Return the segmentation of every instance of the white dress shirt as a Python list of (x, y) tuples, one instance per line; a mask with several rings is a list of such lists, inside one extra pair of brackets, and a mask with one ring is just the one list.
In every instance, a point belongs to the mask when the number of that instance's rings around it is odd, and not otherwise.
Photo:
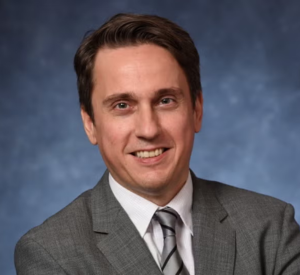
[(114, 195), (124, 209), (135, 226), (148, 247), (156, 262), (159, 267), (163, 248), (163, 233), (160, 225), (156, 220), (152, 218), (156, 210), (168, 206), (174, 209), (179, 215), (181, 219), (176, 225), (176, 233), (177, 247), (183, 261), (190, 275), (194, 275), (194, 261), (192, 249), (193, 226), (192, 223), (192, 212), (191, 214), (193, 188), (191, 176), (189, 172), (188, 178), (185, 184), (176, 196), (165, 206), (161, 207), (130, 191), (115, 181), (113, 177), (109, 173), (109, 184)]

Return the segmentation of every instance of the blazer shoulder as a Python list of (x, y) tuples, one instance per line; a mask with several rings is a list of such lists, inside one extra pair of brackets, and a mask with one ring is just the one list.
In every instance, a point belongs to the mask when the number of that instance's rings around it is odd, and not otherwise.
[(284, 208), (286, 207), (287, 203), (281, 200), (271, 196), (259, 193), (241, 188), (218, 182), (214, 181), (209, 182), (212, 186), (217, 196), (224, 204), (233, 206), (238, 204), (239, 205), (241, 204), (247, 206), (247, 208), (252, 207), (257, 208), (263, 205), (267, 207)]
[[(287, 207), (292, 207), (292, 206), (281, 200), (270, 196), (247, 190), (222, 183), (214, 181), (205, 180), (199, 179), (202, 185), (206, 186), (205, 189), (209, 189), (214, 195), (218, 201), (226, 211), (234, 224), (239, 225), (241, 220), (249, 221), (249, 223), (254, 224), (265, 222), (269, 220), (277, 221), (281, 224), (284, 214)], [(246, 222), (247, 226), (249, 224)]]
[(75, 231), (74, 229), (79, 227), (83, 225), (85, 227), (92, 227), (91, 216), (91, 194), (92, 190), (87, 190), (65, 207), (55, 214), (48, 218), (41, 224), (33, 228), (20, 238), (17, 245), (21, 243), (26, 243), (31, 240), (35, 241), (41, 245), (46, 247), (56, 242), (61, 242), (64, 238), (65, 240), (75, 237), (71, 235), (73, 235)]
[[(196, 182), (200, 187), (195, 186), (199, 192), (203, 191), (207, 201), (212, 202), (214, 208), (222, 208), (227, 212), (227, 216), (221, 222), (227, 224), (235, 231), (236, 238), (237, 260), (237, 265), (241, 266), (247, 266), (251, 262), (252, 267), (257, 266), (257, 270), (262, 270), (263, 265), (265, 269), (265, 273), (283, 274), (299, 274), (300, 260), (300, 228), (294, 217), (295, 212), (293, 206), (276, 198), (224, 184), (219, 182), (198, 179)], [(263, 263), (259, 268), (258, 263)]]

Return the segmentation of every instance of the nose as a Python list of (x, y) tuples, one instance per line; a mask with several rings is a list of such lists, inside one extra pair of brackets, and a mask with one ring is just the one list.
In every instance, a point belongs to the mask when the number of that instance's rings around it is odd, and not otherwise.
[(147, 140), (152, 140), (156, 138), (159, 135), (161, 127), (160, 129), (159, 119), (157, 114), (154, 109), (150, 106), (142, 106), (136, 114), (135, 131), (136, 136), (139, 138)]

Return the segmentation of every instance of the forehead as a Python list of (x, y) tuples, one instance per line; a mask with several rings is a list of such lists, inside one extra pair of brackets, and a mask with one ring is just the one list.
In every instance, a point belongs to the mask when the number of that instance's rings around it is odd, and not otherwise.
[(123, 47), (114, 49), (110, 48), (101, 49), (96, 55), (93, 74), (94, 86), (94, 90), (95, 90), (108, 95), (112, 93), (128, 91), (132, 92), (151, 91), (163, 88), (173, 87), (183, 89), (187, 88), (187, 82), (183, 71), (174, 57), (169, 51), (156, 45), (149, 44)]
[(106, 47), (102, 48), (97, 52), (95, 60), (95, 67), (100, 66), (107, 61), (117, 62), (121, 65), (124, 62), (145, 61), (145, 60), (149, 61), (152, 60), (148, 57), (158, 57), (163, 58), (159, 61), (164, 62), (170, 62), (177, 63), (176, 59), (173, 56), (168, 50), (164, 48), (154, 44), (141, 44), (137, 45), (132, 45), (121, 47), (114, 48)]

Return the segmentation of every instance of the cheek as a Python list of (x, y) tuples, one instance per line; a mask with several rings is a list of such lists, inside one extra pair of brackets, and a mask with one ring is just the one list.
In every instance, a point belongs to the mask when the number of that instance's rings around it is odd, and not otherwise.
[(172, 115), (169, 117), (165, 117), (164, 122), (164, 127), (170, 135), (172, 139), (174, 139), (175, 142), (184, 143), (191, 141), (193, 139), (194, 131), (194, 126), (193, 117), (191, 116), (187, 113), (180, 113), (180, 114), (176, 116)]
[(100, 130), (98, 134), (98, 138), (102, 141), (103, 146), (114, 146), (109, 149), (112, 149), (119, 146), (123, 144), (126, 139), (126, 136), (128, 131), (125, 123), (121, 121), (112, 119), (111, 118), (109, 119), (105, 119), (101, 124)]
[(193, 128), (194, 122), (193, 115), (187, 110), (179, 110), (179, 111), (175, 113), (171, 113), (167, 115), (162, 118), (165, 124), (165, 125), (169, 125), (169, 128), (173, 129), (174, 131), (187, 130), (187, 131)]

